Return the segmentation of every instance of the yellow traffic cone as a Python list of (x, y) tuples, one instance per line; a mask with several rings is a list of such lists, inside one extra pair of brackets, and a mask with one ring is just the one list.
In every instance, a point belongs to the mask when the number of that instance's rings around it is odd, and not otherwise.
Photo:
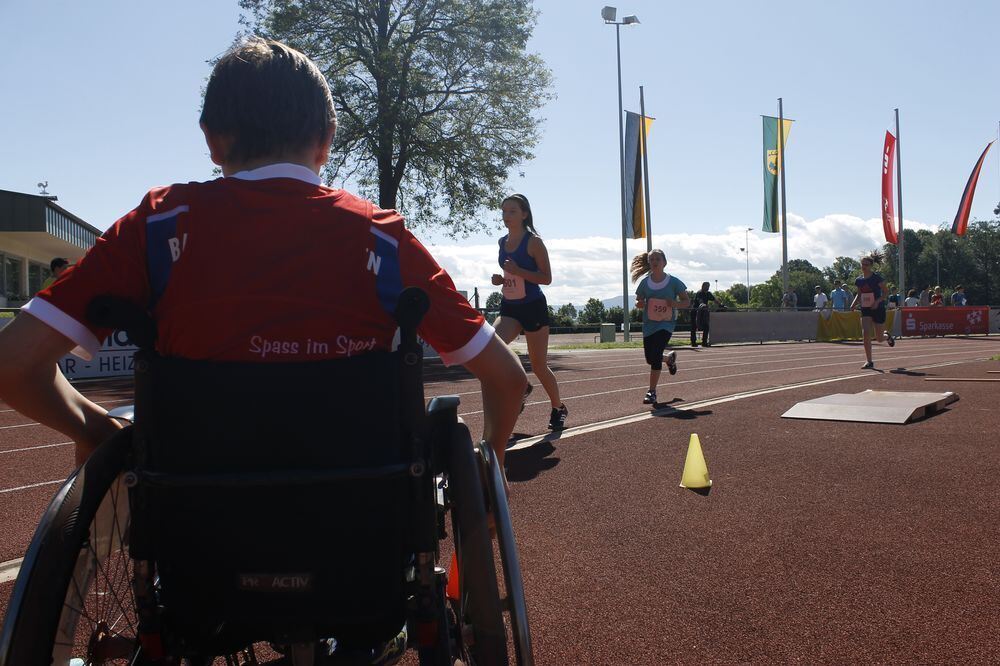
[(691, 434), (680, 487), (691, 489), (704, 489), (712, 486), (712, 481), (709, 477), (707, 466), (702, 451), (699, 439), (697, 434)]

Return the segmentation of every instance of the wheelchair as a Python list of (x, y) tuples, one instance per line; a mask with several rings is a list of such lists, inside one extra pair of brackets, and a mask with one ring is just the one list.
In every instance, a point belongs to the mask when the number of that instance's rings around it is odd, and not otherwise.
[[(125, 329), (135, 344), (135, 408), (115, 411), (132, 423), (102, 445), (59, 489), (41, 520), (21, 566), (0, 636), (0, 666), (107, 664), (253, 664), (268, 642), (278, 652), (272, 663), (299, 665), (346, 662), (317, 658), (316, 646), (336, 641), (336, 654), (393, 640), (403, 628), (422, 665), (509, 664), (512, 646), (515, 664), (533, 664), (524, 593), (502, 476), (494, 453), (485, 443), (475, 444), (457, 414), (457, 396), (437, 397), (424, 407), (421, 348), (414, 331), (428, 304), (424, 292), (409, 288), (400, 295), (395, 315), (402, 334), (397, 351), (306, 363), (222, 363), (161, 357), (153, 350), (155, 323), (109, 298), (95, 299), (87, 315), (99, 325)], [(460, 593), (449, 596), (440, 545), (450, 524)], [(494, 517), (497, 553), (490, 535), (488, 513)], [(503, 572), (503, 596), (496, 571), (497, 554)]]

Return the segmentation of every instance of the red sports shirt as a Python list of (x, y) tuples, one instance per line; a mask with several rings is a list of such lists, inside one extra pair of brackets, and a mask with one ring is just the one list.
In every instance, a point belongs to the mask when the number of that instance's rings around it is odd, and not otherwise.
[(85, 321), (86, 306), (96, 295), (109, 294), (124, 297), (148, 308), (158, 322), (158, 349), (162, 355), (198, 359), (274, 362), (337, 358), (390, 348), (396, 327), (392, 314), (398, 294), (404, 287), (417, 286), (427, 291), (431, 305), (418, 331), (448, 365), (465, 362), (482, 352), (494, 331), (455, 289), (452, 280), (406, 228), (400, 215), (345, 192), (320, 186), (317, 174), (300, 165), (274, 164), (209, 182), (180, 184), (150, 191), (139, 206), (116, 222), (77, 264), (22, 308), (77, 343), (74, 353), (89, 360), (109, 333)]

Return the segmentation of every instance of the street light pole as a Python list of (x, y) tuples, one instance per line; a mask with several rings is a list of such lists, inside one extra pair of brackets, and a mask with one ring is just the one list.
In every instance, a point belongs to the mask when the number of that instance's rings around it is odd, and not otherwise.
[(616, 42), (619, 132), (620, 166), (621, 225), (622, 241), (623, 281), (623, 338), (626, 342), (630, 340), (630, 335), (628, 299), (629, 288), (628, 277), (628, 257), (626, 227), (626, 193), (624, 143), (623, 108), (621, 72), (620, 39), (620, 26), (639, 22), (636, 16), (632, 15), (623, 17), (621, 22), (616, 21), (617, 9), (606, 5), (601, 11), (601, 15), (606, 24), (614, 25), (616, 29)]

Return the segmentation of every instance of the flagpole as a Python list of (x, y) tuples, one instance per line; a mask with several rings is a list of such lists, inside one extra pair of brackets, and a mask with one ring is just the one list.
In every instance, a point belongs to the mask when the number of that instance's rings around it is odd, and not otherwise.
[[(902, 198), (901, 171), (901, 141), (898, 108), (894, 109), (895, 116), (896, 144), (897, 196), (898, 232), (897, 248), (898, 254), (898, 280), (899, 300), (898, 307), (902, 307), (906, 295), (905, 286), (905, 243)], [(898, 333), (901, 329), (896, 329)]]
[(640, 107), (643, 167), (645, 202), (645, 219), (647, 252), (652, 251), (651, 216), (651, 207), (649, 186), (648, 165), (648, 148), (646, 130), (646, 117), (644, 107), (644, 93), (643, 86), (640, 86)]
[(779, 117), (778, 132), (779, 154), (779, 166), (781, 190), (781, 208), (782, 256), (782, 297), (789, 292), (789, 281), (787, 263), (788, 259), (787, 254), (787, 228), (785, 182), (785, 165), (784, 146), (783, 113), (782, 98), (778, 98), (778, 107)]

